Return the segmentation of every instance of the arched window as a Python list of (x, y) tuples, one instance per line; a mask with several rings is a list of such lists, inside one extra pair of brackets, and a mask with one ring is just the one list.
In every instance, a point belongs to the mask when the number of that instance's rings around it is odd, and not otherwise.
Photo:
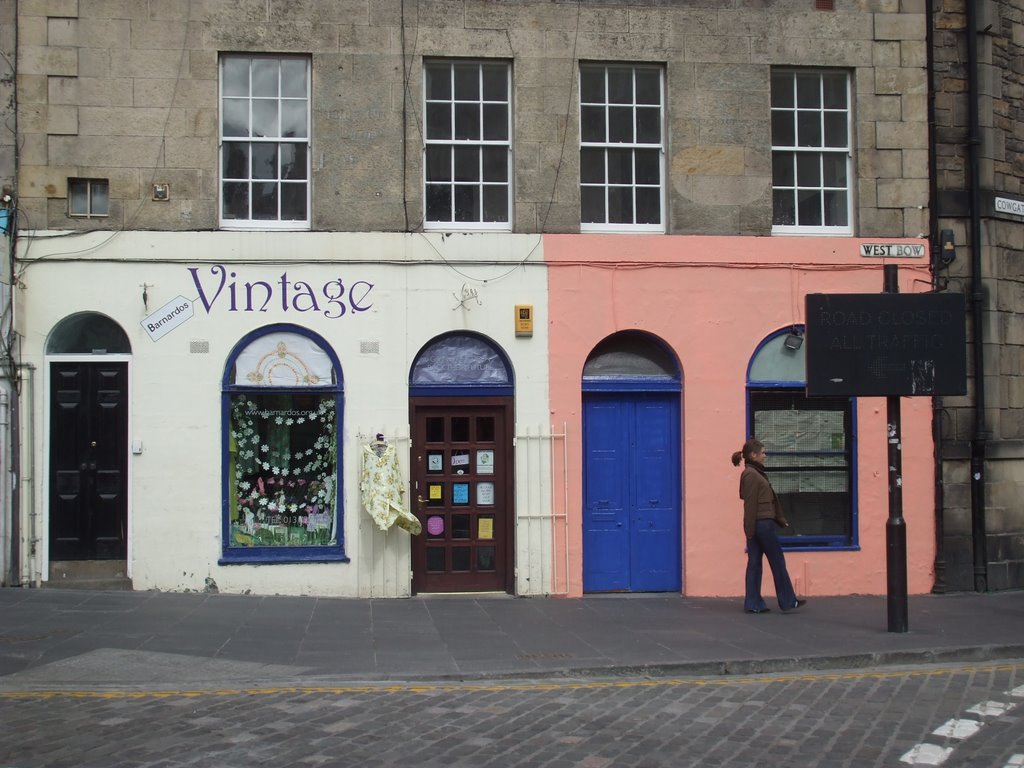
[(583, 389), (587, 391), (614, 390), (661, 390), (678, 391), (681, 385), (679, 365), (672, 354), (655, 338), (641, 331), (622, 331), (606, 338), (597, 344), (586, 360), (583, 372)]
[(54, 328), (47, 339), (46, 354), (131, 354), (131, 347), (129, 339), (119, 324), (107, 316), (93, 312), (79, 312), (64, 318)]
[(762, 441), (767, 451), (766, 469), (791, 525), (779, 534), (786, 548), (852, 548), (857, 546), (855, 399), (844, 397), (806, 397), (805, 392), (805, 352), (802, 326), (776, 331), (762, 342), (750, 360), (747, 376), (748, 412), (748, 434)]
[(342, 536), (340, 443), (343, 391), (340, 365), (332, 350), (320, 336), (296, 326), (280, 324), (264, 327), (242, 338), (229, 356), (222, 385), (225, 430), (223, 556), (221, 562), (279, 562), (345, 560)]
[(440, 396), (465, 393), (471, 389), (475, 395), (513, 395), (513, 379), (511, 366), (503, 352), (489, 340), (476, 334), (457, 332), (437, 337), (422, 349), (413, 362), (410, 374), (410, 394), (422, 396)]

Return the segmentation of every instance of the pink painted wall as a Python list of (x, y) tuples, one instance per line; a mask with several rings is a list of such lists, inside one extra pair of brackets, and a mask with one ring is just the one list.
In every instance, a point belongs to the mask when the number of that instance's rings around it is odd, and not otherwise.
[[(632, 328), (658, 336), (676, 353), (682, 369), (683, 594), (698, 596), (742, 596), (745, 559), (738, 486), (739, 470), (731, 465), (730, 456), (745, 440), (745, 380), (748, 363), (759, 343), (774, 331), (803, 321), (804, 296), (809, 293), (880, 293), (885, 262), (899, 264), (901, 293), (924, 292), (931, 287), (926, 259), (869, 259), (859, 256), (861, 240), (850, 238), (699, 237), (651, 235), (553, 235), (544, 237), (545, 260), (549, 265), (550, 396), (553, 424), (568, 424), (567, 504), (565, 532), (556, 531), (555, 583), (576, 597), (582, 593), (582, 468), (581, 375), (587, 356), (603, 337)], [(787, 552), (788, 567), (799, 595), (886, 594), (885, 524), (889, 513), (885, 398), (858, 399), (858, 468), (859, 552)], [(901, 398), (903, 438), (903, 501), (908, 543), (908, 592), (926, 593), (932, 588), (935, 530), (930, 398)], [(774, 594), (766, 566), (764, 595)], [(565, 571), (564, 546), (568, 546), (568, 575)]]

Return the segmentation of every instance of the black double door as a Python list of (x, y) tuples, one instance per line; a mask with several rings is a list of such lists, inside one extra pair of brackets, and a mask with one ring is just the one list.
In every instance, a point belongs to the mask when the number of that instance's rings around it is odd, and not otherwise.
[(50, 369), (49, 494), (49, 539), (51, 560), (104, 560), (125, 559), (127, 552), (127, 511), (128, 409), (127, 362), (54, 362)]

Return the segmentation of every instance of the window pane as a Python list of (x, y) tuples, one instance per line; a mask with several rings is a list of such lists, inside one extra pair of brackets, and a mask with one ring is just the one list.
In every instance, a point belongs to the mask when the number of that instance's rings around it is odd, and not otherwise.
[(480, 101), (480, 76), (478, 64), (470, 65), (454, 65), (454, 100), (459, 101)]
[(456, 181), (479, 181), (479, 169), (480, 153), (478, 148), (456, 147), (454, 150), (454, 177)]
[(605, 108), (598, 106), (581, 107), (581, 140), (585, 142), (604, 142), (606, 139)]
[(88, 215), (89, 211), (88, 204), (88, 188), (86, 182), (73, 182), (69, 187), (69, 210), (72, 215)]
[(483, 190), (483, 220), (487, 222), (502, 222), (508, 220), (508, 187), (504, 185), (484, 185)]
[(773, 225), (791, 226), (796, 224), (795, 213), (795, 192), (788, 190), (773, 190)]
[(445, 548), (441, 547), (428, 547), (426, 550), (426, 568), (428, 572), (445, 572)]
[(483, 132), (483, 139), (490, 141), (506, 141), (508, 138), (508, 108), (506, 104), (485, 104), (483, 107), (483, 119), (484, 123)]
[(847, 158), (845, 154), (823, 154), (824, 178), (824, 186), (831, 187), (846, 187), (847, 181)]
[(452, 134), (451, 117), (452, 113), (450, 104), (446, 103), (428, 103), (426, 106), (426, 127), (428, 139), (452, 139)]
[(109, 187), (107, 183), (101, 182), (91, 182), (90, 189), (92, 194), (90, 208), (91, 215), (107, 215), (109, 211)]
[(660, 185), (661, 180), (660, 175), (660, 151), (656, 150), (635, 150), (636, 184)]
[(296, 100), (281, 102), (281, 136), (288, 138), (305, 138), (307, 134), (307, 102)]
[(801, 226), (820, 226), (822, 223), (821, 208), (821, 194), (817, 191), (799, 190), (797, 194), (798, 198), (798, 224)]
[(252, 103), (253, 137), (270, 137), (275, 138), (279, 136), (278, 119), (278, 112), (279, 102), (275, 100), (267, 100), (254, 100)]
[(796, 74), (797, 102), (797, 108), (810, 108), (817, 109), (821, 107), (820, 90), (820, 76), (816, 73), (812, 74)]
[(605, 212), (604, 187), (581, 187), (581, 221), (585, 223), (605, 223), (606, 219)]
[(633, 211), (632, 188), (626, 187), (610, 187), (608, 190), (608, 223), (626, 223), (630, 224), (634, 222)]
[(306, 99), (308, 91), (307, 77), (308, 69), (306, 61), (297, 59), (284, 59), (281, 64), (282, 96)]
[(222, 90), (224, 96), (249, 96), (249, 58), (229, 57), (223, 60)]
[(426, 191), (426, 217), (428, 221), (435, 221), (448, 222), (452, 221), (452, 208), (451, 187), (446, 184), (427, 184)]
[(797, 156), (797, 185), (803, 187), (821, 187), (820, 166), (820, 156), (815, 153), (811, 154), (801, 154)]
[(633, 124), (633, 109), (630, 107), (609, 107), (608, 119), (609, 121), (608, 127), (609, 135), (608, 141), (614, 143), (631, 143), (634, 141)]
[(455, 106), (455, 117), (454, 138), (458, 140), (480, 140), (480, 108), (478, 104), (457, 104)]
[(656, 188), (644, 187), (636, 188), (636, 223), (641, 224), (661, 224), (660, 207), (660, 190)]
[(278, 192), (279, 188), (276, 183), (252, 183), (252, 218), (256, 220), (276, 220), (278, 216)]
[(451, 418), (451, 442), (467, 442), (470, 438), (470, 418), (465, 416), (457, 416)]
[(798, 146), (805, 147), (818, 147), (822, 146), (821, 126), (821, 114), (817, 112), (797, 112), (797, 124)]
[(249, 218), (248, 183), (240, 182), (228, 182), (223, 184), (223, 195), (222, 218), (236, 220), (236, 219), (245, 220)]
[(507, 67), (504, 65), (482, 65), (483, 92), (482, 96), (484, 101), (501, 101), (503, 102), (508, 100), (508, 84)]
[(451, 164), (452, 148), (449, 146), (441, 146), (433, 145), (426, 148), (426, 177), (428, 181), (451, 181)]
[(492, 544), (487, 546), (481, 546), (477, 548), (477, 562), (476, 571), (491, 571), (495, 570), (495, 548)]
[(608, 183), (613, 184), (631, 184), (633, 181), (633, 170), (632, 165), (633, 155), (632, 150), (621, 150), (611, 149), (607, 151), (608, 159)]
[(845, 73), (830, 73), (823, 75), (822, 81), (824, 96), (824, 101), (823, 106), (827, 109), (847, 109), (847, 77)]
[(785, 112), (773, 111), (771, 115), (771, 140), (773, 145), (788, 147), (795, 146), (795, 115), (791, 112)]
[(794, 157), (794, 153), (784, 152), (775, 152), (772, 157), (773, 169), (773, 185), (779, 187), (785, 186), (790, 187), (795, 186)]
[(277, 144), (255, 143), (251, 145), (252, 149), (252, 178), (257, 179), (278, 179), (277, 162)]
[(637, 108), (636, 113), (636, 143), (644, 143), (657, 144), (661, 142), (661, 113), (660, 108)]
[(580, 94), (581, 102), (586, 103), (603, 103), (605, 100), (605, 89), (604, 72), (603, 68), (582, 67), (580, 74)]
[(277, 393), (233, 395), (230, 418), (231, 435), (236, 449), (231, 455), (230, 482), (233, 502), (230, 514), (230, 547), (295, 545), (326, 545), (335, 543), (336, 522), (334, 493), (337, 461), (335, 450), (335, 403), (333, 395)]
[(653, 70), (638, 70), (636, 72), (636, 103), (641, 104), (661, 105), (660, 80), (660, 72)]
[(441, 442), (445, 441), (445, 422), (444, 417), (427, 417), (425, 427), (427, 442)]
[(495, 439), (495, 417), (477, 417), (476, 422), (476, 440), (479, 442), (493, 442)]
[(827, 191), (824, 193), (825, 213), (825, 222), (826, 226), (842, 226), (844, 227), (849, 225), (848, 208), (847, 202), (849, 197), (845, 191)]
[(480, 211), (480, 187), (474, 186), (458, 185), (454, 189), (455, 222), (476, 222), (481, 220)]
[(788, 73), (773, 73), (771, 80), (771, 106), (775, 108), (792, 108), (795, 106), (793, 84), (793, 76)]
[(307, 186), (303, 183), (283, 183), (281, 187), (281, 219), (291, 221), (304, 221), (308, 218), (307, 205)]
[(824, 114), (824, 129), (825, 133), (824, 146), (833, 147), (848, 147), (847, 118), (846, 113), (828, 112)]
[(306, 144), (289, 143), (279, 145), (279, 150), (281, 161), (281, 178), (292, 180), (306, 180), (308, 176), (307, 170), (308, 166), (307, 161), (308, 149)]
[(223, 147), (223, 173), (225, 179), (247, 179), (249, 168), (248, 154), (249, 144), (237, 142), (224, 142)]
[(471, 547), (451, 547), (452, 566), (451, 570), (456, 572), (461, 571), (469, 571), (471, 566)]
[(585, 147), (581, 149), (580, 158), (580, 165), (581, 183), (596, 183), (600, 184), (605, 182), (605, 150), (597, 148)]
[(504, 147), (486, 147), (482, 149), (483, 171), (483, 180), (490, 182), (508, 182), (509, 178), (508, 167), (508, 149)]
[(426, 84), (425, 89), (427, 100), (451, 100), (451, 81), (450, 70), (447, 65), (426, 65), (425, 70)]
[(238, 136), (245, 137), (249, 135), (248, 115), (249, 103), (248, 99), (225, 99), (222, 103), (222, 132), (225, 137)]
[(608, 102), (616, 104), (632, 104), (633, 100), (633, 89), (632, 82), (633, 72), (632, 68), (609, 67), (607, 71), (608, 83)]
[(451, 538), (456, 539), (470, 539), (470, 515), (466, 514), (453, 514), (451, 517)]
[(262, 59), (254, 59), (252, 67), (252, 97), (278, 97), (279, 93), (278, 83), (280, 66), (278, 60)]

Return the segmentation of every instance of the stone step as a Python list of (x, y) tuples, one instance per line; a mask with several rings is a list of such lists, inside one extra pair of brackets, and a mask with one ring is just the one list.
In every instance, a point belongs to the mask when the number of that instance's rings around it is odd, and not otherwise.
[(91, 561), (53, 561), (50, 565), (49, 581), (43, 582), (43, 588), (129, 591), (133, 589), (132, 582), (126, 573), (126, 560), (93, 560)]

